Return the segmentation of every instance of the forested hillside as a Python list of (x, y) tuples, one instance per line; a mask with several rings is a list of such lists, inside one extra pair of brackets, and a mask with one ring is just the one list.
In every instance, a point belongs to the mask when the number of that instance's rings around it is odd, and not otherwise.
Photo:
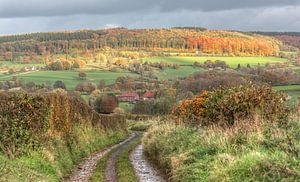
[(109, 47), (119, 49), (171, 51), (189, 51), (193, 52), (198, 51), (203, 54), (224, 55), (257, 56), (269, 56), (278, 54), (280, 42), (276, 39), (260, 35), (254, 34), (249, 35), (237, 32), (225, 31), (208, 30), (201, 28), (183, 28), (161, 29), (135, 29), (115, 28), (117, 29), (93, 30), (87, 30), (68, 32), (60, 32), (38, 33), (20, 35), (0, 36), (0, 55), (6, 60), (10, 60), (14, 57), (27, 55), (28, 56), (67, 53), (74, 50), (84, 51), (93, 50), (105, 47)]
[(280, 40), (284, 43), (294, 47), (300, 48), (300, 33), (298, 32), (256, 32), (256, 33), (268, 36), (273, 36)]

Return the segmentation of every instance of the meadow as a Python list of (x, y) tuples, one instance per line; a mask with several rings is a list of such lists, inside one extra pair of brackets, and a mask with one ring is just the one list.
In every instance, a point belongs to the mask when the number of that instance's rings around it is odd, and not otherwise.
[[(43, 84), (48, 83), (52, 85), (53, 85), (55, 81), (60, 80), (61, 80), (66, 84), (67, 88), (67, 89), (72, 90), (76, 87), (76, 85), (82, 82), (91, 82), (97, 84), (98, 84), (100, 80), (105, 80), (106, 84), (113, 84), (118, 77), (123, 76), (137, 76), (137, 74), (135, 74), (128, 72), (116, 72), (100, 71), (101, 70), (94, 71), (90, 71), (85, 71), (86, 75), (87, 73), (87, 80), (79, 80), (78, 75), (79, 71), (39, 71), (21, 75), (18, 76), (19, 79), (26, 82), (31, 81), (32, 81), (37, 84)], [(0, 74), (0, 81), (7, 80), (11, 79), (12, 76), (7, 77), (6, 75)]]
[(167, 68), (164, 70), (162, 70), (156, 69), (154, 73), (156, 77), (160, 80), (164, 80), (175, 79), (185, 77), (191, 74), (198, 73), (196, 72), (201, 72), (206, 71), (202, 68), (195, 68), (191, 66), (182, 66), (178, 69), (175, 69)]
[(272, 88), (277, 91), (282, 91), (288, 94), (291, 98), (288, 102), (289, 105), (292, 106), (296, 106), (298, 103), (298, 97), (300, 97), (300, 85), (291, 85), (287, 86), (276, 86)]
[[(191, 74), (206, 71), (202, 68), (195, 68), (191, 65), (195, 62), (203, 63), (207, 60), (220, 60), (224, 61), (232, 68), (236, 68), (239, 63), (242, 66), (247, 66), (248, 63), (252, 66), (255, 66), (259, 63), (263, 65), (267, 63), (273, 64), (276, 63), (285, 62), (287, 59), (272, 57), (206, 57), (171, 56), (169, 56), (171, 57), (157, 57), (143, 58), (142, 61), (145, 62), (160, 62), (175, 63), (181, 65), (178, 69), (167, 68), (163, 70), (158, 69), (154, 69), (154, 76), (161, 80), (167, 80), (180, 78), (185, 77)], [(64, 71), (42, 71), (26, 73), (22, 73), (17, 76), (24, 82), (32, 81), (38, 84), (43, 84), (47, 83), (53, 85), (54, 82), (58, 80), (63, 80), (69, 90), (73, 90), (78, 83), (85, 82), (92, 82), (98, 84), (100, 80), (105, 80), (107, 84), (113, 84), (117, 77), (124, 76), (138, 76), (138, 75), (125, 70), (120, 70), (117, 72), (111, 72), (103, 70), (88, 67), (80, 70)], [(45, 66), (42, 64), (17, 64), (7, 61), (1, 61), (2, 67), (19, 69), (25, 66)], [(87, 80), (78, 80), (78, 72), (83, 70), (87, 75)], [(6, 75), (0, 72), (0, 81), (8, 80), (13, 77), (10, 75)]]
[(239, 63), (242, 66), (247, 66), (247, 64), (250, 64), (250, 66), (257, 66), (259, 62), (262, 66), (263, 65), (267, 63), (273, 64), (271, 63), (278, 63), (287, 61), (287, 60), (283, 58), (271, 57), (196, 57), (176, 56), (173, 56), (169, 57), (158, 57), (144, 58), (143, 61), (146, 62), (146, 61), (151, 62), (162, 62), (173, 63), (181, 65), (191, 65), (195, 62), (196, 62), (202, 63), (208, 60), (213, 60), (211, 61), (219, 60), (224, 61), (232, 68), (236, 68)]

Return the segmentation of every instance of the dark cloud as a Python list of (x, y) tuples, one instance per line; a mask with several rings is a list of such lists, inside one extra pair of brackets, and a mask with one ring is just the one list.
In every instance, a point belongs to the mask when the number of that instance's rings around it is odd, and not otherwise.
[(0, 0), (0, 34), (10, 34), (49, 31), (71, 30), (80, 29), (96, 29), (110, 27), (121, 26), (131, 28), (154, 28), (180, 26), (199, 26), (214, 29), (256, 30), (269, 31), (300, 31), (300, 0)]
[(249, 8), (267, 7), (286, 6), (291, 6), (299, 4), (299, 0), (0, 0), (0, 18), (26, 17), (39, 16), (62, 16), (82, 14), (102, 15), (107, 14), (116, 14), (132, 12), (136, 11), (137, 12), (143, 13), (143, 10), (157, 10), (160, 12), (187, 10), (200, 11), (212, 11), (227, 10)]

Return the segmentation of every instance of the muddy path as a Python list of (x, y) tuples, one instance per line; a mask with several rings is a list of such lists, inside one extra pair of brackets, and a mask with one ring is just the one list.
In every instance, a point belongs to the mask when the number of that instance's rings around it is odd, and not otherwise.
[(94, 154), (93, 154), (84, 160), (84, 162), (80, 164), (70, 177), (65, 179), (64, 181), (67, 182), (88, 182), (95, 169), (98, 162), (101, 158), (113, 150), (124, 145), (125, 144), (131, 141), (136, 137), (136, 134), (134, 133), (132, 134), (131, 134), (129, 138), (128, 138), (122, 142), (111, 147), (100, 151)]
[(166, 182), (166, 181), (159, 173), (155, 168), (151, 166), (149, 162), (145, 159), (143, 154), (144, 150), (142, 145), (140, 144), (131, 152), (130, 156), (130, 160), (131, 160), (135, 170), (137, 176), (140, 182)]
[(129, 140), (121, 145), (114, 153), (113, 152), (109, 158), (105, 172), (105, 180), (108, 182), (117, 182), (116, 164), (117, 159), (118, 155), (130, 145), (133, 140), (139, 136), (139, 134), (134, 134), (134, 137)]

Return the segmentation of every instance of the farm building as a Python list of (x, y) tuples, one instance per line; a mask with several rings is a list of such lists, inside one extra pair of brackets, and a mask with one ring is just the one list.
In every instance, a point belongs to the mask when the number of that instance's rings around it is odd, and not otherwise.
[(138, 94), (136, 93), (122, 93), (122, 94), (118, 96), (118, 100), (122, 102), (134, 102), (139, 100), (140, 99)]
[(155, 94), (152, 92), (148, 91), (144, 93), (143, 98), (145, 100), (151, 100), (155, 98)]

